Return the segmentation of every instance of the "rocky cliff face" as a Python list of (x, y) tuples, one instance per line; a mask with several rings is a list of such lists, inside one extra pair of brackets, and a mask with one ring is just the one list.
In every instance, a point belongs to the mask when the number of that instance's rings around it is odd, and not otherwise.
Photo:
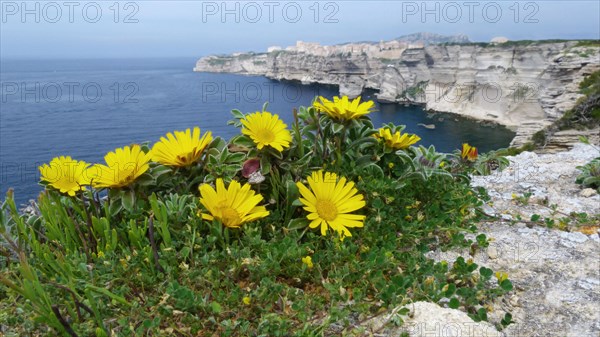
[(334, 46), (302, 45), (300, 49), (293, 47), (261, 54), (239, 54), (232, 56), (211, 56), (200, 59), (196, 64), (195, 71), (235, 73), (253, 75), (263, 75), (273, 79), (337, 85), (341, 95), (358, 96), (365, 88), (378, 90), (377, 99), (383, 102), (406, 102), (422, 104), (428, 109), (455, 113), (476, 119), (493, 121), (512, 128), (518, 132), (513, 145), (520, 145), (532, 134), (553, 122), (574, 105), (579, 96), (578, 83), (587, 75), (600, 68), (600, 51), (598, 47), (578, 47), (576, 42), (544, 43), (539, 42), (525, 45), (514, 43), (499, 45), (481, 45), (477, 44), (417, 46), (413, 45), (390, 46), (381, 43), (378, 51), (377, 46), (347, 45)]

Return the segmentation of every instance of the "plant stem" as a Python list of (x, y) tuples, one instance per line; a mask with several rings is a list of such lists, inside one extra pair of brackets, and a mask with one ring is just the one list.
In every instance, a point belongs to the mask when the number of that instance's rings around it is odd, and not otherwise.
[(78, 337), (78, 336), (74, 331), (68, 322), (63, 318), (57, 305), (52, 305), (51, 308), (53, 312), (61, 324), (69, 335), (73, 337)]
[(86, 222), (88, 229), (88, 234), (90, 247), (92, 252), (96, 253), (97, 251), (97, 242), (94, 236), (92, 222), (90, 213), (86, 205), (85, 201), (84, 192), (80, 193), (80, 199), (82, 203), (82, 206), (86, 215)]
[(154, 237), (154, 227), (153, 220), (154, 216), (155, 215), (151, 214), (148, 221), (148, 234), (153, 254), (153, 257), (156, 269), (163, 273), (165, 273), (164, 269), (162, 267), (159, 262), (159, 257), (157, 248), (156, 243)]

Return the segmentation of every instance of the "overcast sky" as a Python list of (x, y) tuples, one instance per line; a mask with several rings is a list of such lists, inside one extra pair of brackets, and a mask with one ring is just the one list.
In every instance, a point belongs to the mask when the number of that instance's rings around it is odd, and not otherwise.
[(417, 32), (430, 32), (442, 34), (467, 34), (472, 41), (487, 41), (496, 36), (505, 36), (511, 39), (600, 39), (600, 1), (360, 1), (146, 1), (32, 1), (26, 2), (0, 0), (0, 57), (5, 58), (53, 58), (202, 56), (208, 54), (242, 51), (264, 51), (271, 45), (289, 46), (300, 40), (331, 44), (355, 41), (375, 41), (392, 39), (401, 35)]

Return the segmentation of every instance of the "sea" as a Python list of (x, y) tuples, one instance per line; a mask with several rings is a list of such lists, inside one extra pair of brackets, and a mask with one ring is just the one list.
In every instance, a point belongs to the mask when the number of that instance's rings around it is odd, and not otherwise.
[[(316, 95), (330, 98), (338, 94), (338, 87), (322, 85), (305, 85), (295, 82), (281, 82), (258, 76), (192, 72), (196, 58), (148, 59), (106, 59), (56, 60), (30, 59), (26, 60), (0, 59), (0, 201), (9, 188), (14, 188), (16, 200), (20, 205), (36, 198), (40, 191), (38, 166), (48, 162), (55, 156), (66, 155), (92, 163), (103, 162), (103, 157), (107, 152), (131, 143), (154, 142), (168, 132), (199, 126), (203, 132), (210, 130), (214, 135), (227, 139), (239, 133), (239, 129), (226, 124), (232, 117), (230, 111), (235, 108), (247, 113), (263, 110), (263, 104), (268, 103), (268, 111), (279, 114), (288, 125), (293, 121), (293, 108), (310, 105)], [(370, 115), (376, 127), (389, 122), (406, 125), (406, 132), (418, 134), (422, 138), (420, 145), (434, 145), (438, 151), (450, 152), (460, 148), (465, 141), (479, 148), (481, 152), (507, 147), (514, 136), (513, 132), (502, 126), (481, 123), (452, 114), (426, 112), (421, 107), (398, 104), (377, 104), (377, 111)], [(375, 91), (363, 93), (363, 99), (374, 99)], [(434, 124), (436, 129), (428, 129), (418, 124)]]

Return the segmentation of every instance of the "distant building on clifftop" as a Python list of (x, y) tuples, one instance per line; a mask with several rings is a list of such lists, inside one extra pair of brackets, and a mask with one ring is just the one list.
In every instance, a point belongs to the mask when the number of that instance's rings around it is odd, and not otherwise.
[(509, 39), (505, 37), (495, 37), (491, 39), (490, 43), (495, 44), (501, 44), (505, 43), (509, 41)]

